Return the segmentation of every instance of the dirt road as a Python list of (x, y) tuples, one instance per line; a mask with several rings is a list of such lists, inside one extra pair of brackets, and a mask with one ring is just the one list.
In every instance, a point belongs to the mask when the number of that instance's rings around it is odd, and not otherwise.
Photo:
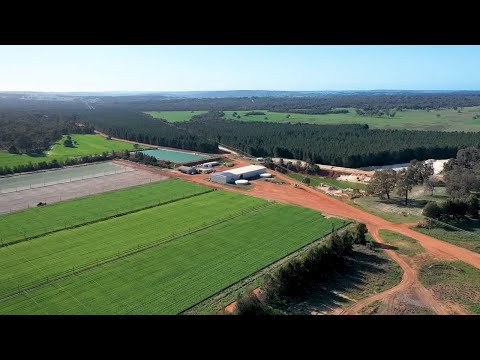
[[(373, 302), (378, 301), (387, 300), (390, 308), (392, 308), (396, 296), (401, 293), (414, 290), (420, 300), (424, 305), (429, 307), (436, 313), (442, 315), (448, 314), (448, 312), (443, 305), (436, 300), (431, 294), (418, 280), (417, 272), (401, 257), (393, 250), (389, 249), (384, 249), (391, 258), (400, 265), (403, 271), (402, 281), (396, 286), (385, 291), (360, 300), (355, 303), (351, 306), (340, 313), (342, 315), (354, 315), (359, 314), (360, 310)], [(376, 229), (371, 232), (372, 237), (379, 243), (384, 244), (384, 242), (380, 237), (378, 229)]]

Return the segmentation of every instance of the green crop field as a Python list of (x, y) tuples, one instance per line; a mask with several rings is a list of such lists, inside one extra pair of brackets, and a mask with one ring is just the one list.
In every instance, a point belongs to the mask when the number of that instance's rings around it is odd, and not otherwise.
[(190, 120), (192, 116), (206, 113), (208, 111), (149, 111), (145, 113), (157, 119), (162, 119), (166, 120), (170, 122), (181, 122), (188, 121)]
[[(245, 115), (251, 111), (224, 111), (226, 119), (232, 119), (244, 121), (263, 121), (287, 123), (337, 124), (368, 124), (371, 128), (386, 129), (434, 130), (443, 131), (480, 131), (480, 107), (467, 107), (458, 112), (458, 110), (449, 109), (433, 110), (429, 111), (423, 110), (411, 110), (397, 111), (395, 117), (377, 117), (361, 116), (357, 115), (354, 108), (348, 108), (349, 113), (345, 114), (324, 114), (316, 115), (292, 113), (271, 112), (267, 110), (257, 110), (265, 113), (265, 115)], [(202, 113), (202, 111), (196, 111), (192, 113), (189, 111), (176, 111), (154, 112), (146, 112), (156, 118), (164, 118), (169, 121), (175, 122), (184, 121), (189, 121), (194, 114)], [(237, 116), (233, 116), (233, 112), (237, 112)], [(479, 115), (476, 119), (472, 117)]]
[(365, 190), (367, 186), (366, 184), (339, 180), (331, 178), (321, 177), (311, 175), (307, 175), (295, 173), (289, 173), (288, 176), (299, 181), (302, 181), (304, 177), (310, 178), (310, 186), (318, 186), (323, 183), (328, 185), (333, 186), (339, 189), (345, 189), (349, 188), (356, 189)]
[(157, 244), (147, 249), (65, 278), (52, 284), (45, 284), (23, 295), (0, 302), (0, 313), (33, 314), (91, 314), (146, 313), (175, 314), (180, 312), (305, 245), (329, 233), (333, 224), (339, 229), (345, 222), (332, 218), (326, 219), (319, 212), (299, 207), (273, 203), (260, 199), (224, 191), (215, 191), (199, 196), (70, 230), (62, 231), (32, 240), (0, 248), (0, 292), (4, 295), (35, 281), (42, 281), (48, 276), (72, 271), (72, 267), (82, 265), (102, 257), (115, 256), (116, 252), (152, 243)]
[(107, 152), (133, 149), (133, 144), (128, 143), (115, 140), (108, 140), (99, 135), (93, 134), (75, 134), (71, 136), (73, 141), (77, 142), (74, 148), (64, 147), (63, 142), (66, 138), (66, 136), (52, 146), (51, 150), (47, 151), (43, 156), (31, 156), (24, 154), (11, 154), (4, 151), (0, 151), (0, 166), (5, 166), (12, 167), (18, 165), (32, 163), (38, 163), (44, 161), (48, 162), (54, 160), (63, 161), (69, 158), (81, 156), (100, 154)]
[[(27, 283), (70, 270), (73, 266), (79, 266), (154, 241), (168, 238), (177, 232), (194, 229), (206, 223), (214, 222), (228, 215), (263, 204), (268, 203), (264, 200), (241, 197), (225, 192), (214, 192), (210, 196), (206, 194), (104, 221), (64, 231), (58, 232), (28, 241), (0, 248), (0, 294), (10, 291), (16, 286), (23, 286)], [(212, 205), (219, 209), (218, 213), (209, 214)], [(189, 207), (190, 211), (185, 211), (185, 207)]]
[(0, 242), (4, 244), (14, 241), (85, 223), (94, 221), (114, 215), (181, 198), (210, 191), (210, 188), (200, 185), (175, 179), (171, 179), (154, 183), (85, 197), (53, 204), (43, 207), (32, 208), (10, 214), (0, 215)]

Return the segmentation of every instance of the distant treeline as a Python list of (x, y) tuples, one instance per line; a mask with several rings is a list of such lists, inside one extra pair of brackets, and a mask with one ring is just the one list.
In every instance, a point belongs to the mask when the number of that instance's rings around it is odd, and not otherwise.
[[(474, 106), (480, 106), (480, 92), (464, 91), (466, 92), (438, 93), (417, 93), (401, 92), (388, 94), (380, 93), (327, 94), (286, 96), (255, 96), (214, 98), (170, 98), (166, 96), (152, 95), (112, 96), (88, 96), (67, 98), (44, 95), (51, 100), (44, 100), (22, 99), (23, 95), (5, 93), (0, 95), (0, 109), (10, 109), (15, 108), (45, 110), (59, 109), (78, 110), (86, 109), (91, 107), (84, 102), (94, 100), (89, 104), (96, 109), (112, 108), (145, 111), (166, 111), (181, 110), (185, 111), (198, 110), (229, 110), (233, 111), (240, 110), (246, 111), (265, 110), (281, 112), (290, 112), (314, 114), (322, 114), (346, 110), (337, 108), (353, 108), (367, 110), (391, 109), (398, 112), (404, 109), (427, 109), (454, 108)], [(57, 101), (62, 98), (68, 101)]]
[(191, 133), (208, 138), (212, 141), (228, 145), (258, 157), (274, 157), (300, 159), (309, 162), (327, 164), (338, 166), (355, 167), (401, 163), (408, 162), (412, 159), (424, 160), (431, 158), (437, 159), (454, 157), (459, 149), (480, 144), (480, 138), (477, 133), (393, 130), (372, 130), (366, 125), (324, 125), (247, 122), (231, 120), (225, 120), (219, 117), (221, 113), (212, 113), (194, 116), (190, 122), (177, 123), (178, 126), (187, 130)]
[(214, 153), (218, 152), (218, 146), (216, 142), (178, 128), (165, 121), (159, 120), (153, 120), (150, 116), (137, 111), (117, 109), (102, 109), (98, 110), (87, 110), (79, 113), (79, 117), (94, 125), (96, 129), (112, 136), (136, 142), (203, 152)]
[(88, 123), (83, 126), (79, 126), (79, 119), (76, 115), (60, 112), (47, 111), (3, 110), (0, 109), (0, 148), (8, 151), (12, 153), (41, 153), (49, 148), (54, 143), (60, 139), (63, 134), (84, 133), (92, 133), (95, 131)]
[[(241, 110), (245, 111), (262, 110), (281, 112), (320, 114), (330, 113), (338, 108), (355, 108), (367, 110), (378, 109), (391, 109), (397, 111), (404, 109), (428, 109), (451, 108), (474, 106), (480, 106), (480, 92), (456, 92), (454, 93), (430, 93), (414, 94), (410, 93), (390, 94), (333, 94), (313, 96), (284, 96), (217, 98), (179, 98), (167, 99), (162, 97), (144, 96), (135, 96), (102, 98), (102, 102), (97, 106), (111, 106), (147, 111), (169, 111), (180, 110), (184, 111), (199, 110), (207, 110), (232, 111)], [(338, 109), (342, 112), (347, 110)]]

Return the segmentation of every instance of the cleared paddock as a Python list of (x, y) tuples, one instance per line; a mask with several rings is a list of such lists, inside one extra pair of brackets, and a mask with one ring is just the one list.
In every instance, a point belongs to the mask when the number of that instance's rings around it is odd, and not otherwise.
[(98, 193), (105, 192), (166, 179), (168, 178), (162, 175), (136, 168), (124, 167), (125, 169), (96, 174), (91, 174), (83, 178), (72, 179), (67, 182), (65, 178), (59, 179), (56, 183), (52, 181), (41, 186), (38, 184), (31, 188), (24, 187), (24, 190), (5, 192), (0, 195), (0, 213), (6, 213), (20, 210), (31, 207), (36, 207), (39, 202), (43, 202), (48, 204)]

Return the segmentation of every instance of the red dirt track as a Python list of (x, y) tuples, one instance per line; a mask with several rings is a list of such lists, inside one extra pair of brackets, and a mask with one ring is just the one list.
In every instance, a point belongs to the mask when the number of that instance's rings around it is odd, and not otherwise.
[[(369, 304), (377, 301), (388, 300), (389, 306), (390, 308), (395, 298), (399, 293), (413, 289), (422, 301), (422, 303), (428, 306), (436, 313), (440, 315), (446, 315), (448, 312), (443, 305), (435, 300), (431, 294), (418, 280), (416, 271), (401, 257), (393, 250), (389, 249), (383, 249), (393, 260), (399, 264), (403, 271), (402, 281), (394, 287), (380, 293), (378, 293), (360, 300), (340, 313), (342, 315), (354, 315), (359, 314), (360, 310)], [(384, 243), (379, 234), (378, 229), (371, 232), (372, 237), (379, 243)]]

